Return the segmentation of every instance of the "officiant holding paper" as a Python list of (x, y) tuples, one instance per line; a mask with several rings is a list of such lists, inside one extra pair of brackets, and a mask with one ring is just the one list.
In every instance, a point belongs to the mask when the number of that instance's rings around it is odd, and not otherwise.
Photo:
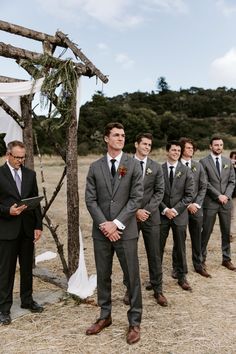
[(33, 300), (32, 293), (32, 271), (34, 244), (41, 237), (42, 229), (42, 220), (40, 206), (38, 205), (34, 210), (28, 210), (26, 205), (17, 206), (22, 199), (38, 196), (38, 190), (35, 172), (23, 166), (26, 154), (25, 145), (19, 141), (12, 141), (7, 146), (6, 159), (6, 163), (0, 167), (0, 325), (7, 325), (11, 323), (10, 311), (13, 300), (13, 290), (16, 266), (17, 259), (18, 257), (20, 268), (20, 287), (21, 307), (29, 310), (32, 312), (42, 312), (44, 308)]

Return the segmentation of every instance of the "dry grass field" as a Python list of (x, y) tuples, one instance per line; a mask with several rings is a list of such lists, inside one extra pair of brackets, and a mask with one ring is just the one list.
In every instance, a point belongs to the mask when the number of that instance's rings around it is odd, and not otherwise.
[[(99, 309), (96, 304), (96, 293), (78, 306), (73, 299), (65, 297), (59, 302), (52, 305), (46, 305), (43, 314), (27, 314), (14, 320), (10, 326), (0, 326), (0, 354), (41, 354), (56, 353), (85, 354), (96, 353), (109, 354), (113, 353), (122, 354), (128, 353), (175, 354), (189, 354), (193, 353), (204, 354), (232, 354), (236, 352), (236, 273), (232, 272), (221, 266), (220, 235), (217, 223), (209, 245), (209, 253), (207, 261), (209, 271), (212, 275), (212, 279), (205, 279), (193, 271), (191, 260), (190, 242), (187, 238), (188, 279), (193, 289), (192, 293), (184, 292), (171, 277), (171, 261), (172, 239), (170, 234), (168, 241), (164, 261), (164, 292), (169, 301), (169, 305), (166, 309), (157, 305), (152, 293), (142, 288), (143, 296), (143, 319), (141, 329), (141, 341), (133, 346), (126, 345), (127, 318), (126, 314), (127, 308), (122, 301), (124, 290), (122, 283), (122, 275), (116, 257), (114, 261), (113, 282), (113, 324), (97, 336), (85, 336), (85, 329), (99, 316)], [(80, 213), (80, 221), (84, 240), (85, 258), (89, 276), (95, 273), (95, 269), (91, 235), (91, 220), (84, 203), (84, 192), (86, 175), (90, 162), (96, 159), (96, 156), (78, 157), (79, 175)], [(57, 198), (50, 210), (49, 214), (55, 224), (59, 224), (58, 234), (66, 249), (66, 201), (65, 181), (64, 185)], [(63, 170), (63, 164), (59, 158), (49, 157), (43, 157), (45, 180), (45, 185), (49, 198)], [(36, 255), (48, 250), (56, 252), (56, 248), (53, 240), (46, 227), (42, 238), (37, 244)], [(142, 285), (148, 279), (147, 264), (142, 237), (139, 239), (139, 251)], [(63, 274), (58, 256), (56, 259), (40, 263), (39, 267), (45, 267), (58, 274)], [(38, 294), (46, 290), (55, 291), (55, 286), (34, 278), (35, 299)], [(236, 237), (232, 244), (232, 259), (236, 264)], [(161, 162), (165, 159), (163, 152), (158, 151), (154, 158)], [(41, 190), (39, 167), (36, 157), (36, 168), (38, 175), (38, 183)], [(18, 278), (17, 272), (15, 288), (15, 295), (19, 295)]]

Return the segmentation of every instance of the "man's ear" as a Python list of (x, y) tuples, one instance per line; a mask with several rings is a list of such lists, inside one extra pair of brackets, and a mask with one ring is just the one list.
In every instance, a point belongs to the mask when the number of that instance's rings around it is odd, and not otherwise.
[(106, 142), (108, 142), (108, 137), (106, 135), (104, 138), (105, 143)]
[(138, 145), (137, 141), (136, 143), (135, 141), (134, 145), (137, 150)]

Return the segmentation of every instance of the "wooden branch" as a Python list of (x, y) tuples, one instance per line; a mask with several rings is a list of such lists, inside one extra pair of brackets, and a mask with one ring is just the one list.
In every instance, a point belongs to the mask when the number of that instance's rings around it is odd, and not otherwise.
[(66, 291), (68, 286), (68, 283), (66, 278), (65, 277), (61, 277), (50, 271), (46, 268), (38, 267), (37, 265), (37, 267), (33, 269), (33, 275), (45, 281), (55, 285), (61, 288)]
[(70, 48), (76, 57), (80, 57), (79, 58), (86, 66), (86, 67), (90, 69), (90, 71), (94, 73), (102, 82), (106, 83), (109, 81), (108, 80), (107, 76), (104, 76), (99, 69), (97, 69), (94, 65), (82, 52), (63, 32), (57, 30), (56, 35), (58, 37), (65, 43), (66, 47)]
[(0, 21), (0, 30), (8, 32), (14, 34), (33, 39), (42, 42), (47, 41), (55, 45), (63, 47), (66, 47), (64, 43), (56, 37), (47, 34), (23, 27), (18, 25), (12, 24), (8, 22), (2, 21)]
[(23, 130), (24, 128), (24, 123), (22, 121), (21, 115), (20, 117), (19, 114), (7, 104), (4, 100), (0, 98), (0, 105), (4, 110), (4, 111), (12, 117), (18, 124)]
[[(0, 56), (1, 56), (18, 60), (21, 59), (25, 59), (33, 61), (36, 64), (40, 64), (40, 60), (42, 62), (43, 54), (38, 53), (27, 50), (9, 45), (8, 43), (8, 45), (2, 42), (0, 42)], [(83, 64), (73, 62), (78, 74), (91, 77), (97, 74), (94, 73), (92, 71)], [(48, 61), (47, 64), (50, 67), (57, 67), (59, 64), (67, 62), (65, 61), (67, 60), (63, 60), (50, 56)]]
[(19, 82), (23, 82), (27, 80), (23, 80), (9, 77), (3, 76), (0, 75), (0, 82), (3, 83), (8, 83)]

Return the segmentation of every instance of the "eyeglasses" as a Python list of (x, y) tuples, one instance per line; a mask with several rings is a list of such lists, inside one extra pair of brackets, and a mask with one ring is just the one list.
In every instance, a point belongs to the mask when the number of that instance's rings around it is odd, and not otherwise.
[(25, 160), (26, 156), (15, 156), (11, 153), (8, 153), (15, 159), (21, 161)]

